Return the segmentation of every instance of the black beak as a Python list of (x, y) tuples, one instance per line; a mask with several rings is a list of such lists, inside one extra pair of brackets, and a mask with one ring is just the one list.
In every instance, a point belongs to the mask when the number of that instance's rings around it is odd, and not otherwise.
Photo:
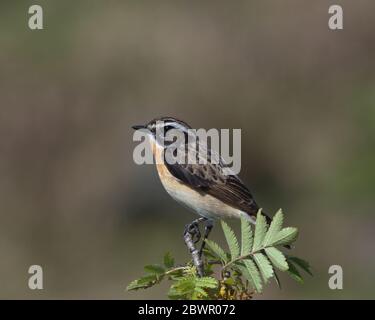
[(147, 127), (143, 125), (135, 125), (131, 127), (135, 130), (143, 129)]

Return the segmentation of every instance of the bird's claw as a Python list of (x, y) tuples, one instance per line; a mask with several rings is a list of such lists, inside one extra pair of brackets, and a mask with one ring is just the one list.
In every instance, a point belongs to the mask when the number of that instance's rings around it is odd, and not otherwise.
[(198, 221), (193, 221), (192, 223), (185, 226), (184, 235), (184, 240), (192, 256), (193, 262), (197, 270), (198, 275), (201, 277), (204, 275), (203, 264), (203, 262), (200, 255), (198, 250), (195, 248), (195, 244), (200, 240), (201, 236), (201, 234), (199, 228)]
[(197, 222), (193, 222), (190, 224), (188, 224), (185, 226), (184, 235), (188, 233), (191, 235), (194, 244), (195, 244), (200, 241), (201, 237), (201, 235), (198, 223)]

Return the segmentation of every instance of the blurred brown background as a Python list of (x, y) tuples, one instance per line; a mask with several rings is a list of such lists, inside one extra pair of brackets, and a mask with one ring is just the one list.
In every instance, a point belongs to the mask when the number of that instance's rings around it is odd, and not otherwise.
[[(126, 284), (142, 274), (142, 265), (160, 261), (164, 252), (170, 250), (181, 264), (188, 258), (182, 239), (183, 226), (195, 217), (168, 197), (161, 186), (153, 166), (136, 166), (132, 159), (133, 144), (131, 126), (161, 115), (176, 116), (199, 128), (242, 128), (242, 177), (264, 209), (271, 213), (282, 207), (287, 217), (286, 224), (299, 227), (301, 235), (294, 253), (311, 261), (316, 275), (301, 286), (284, 276), (282, 292), (272, 283), (260, 298), (375, 298), (374, 215), (375, 157), (375, 21), (374, 16), (375, 4), (373, 0), (347, 1), (201, 1), (15, 1), (5, 0), (0, 3), (0, 298), (165, 298), (166, 285), (135, 293), (125, 292)], [(332, 31), (327, 28), (329, 4), (342, 4), (344, 11), (344, 31)], [(32, 291), (27, 288), (28, 269), (33, 263), (44, 267), (44, 291)], [(44, 11), (44, 31), (31, 31), (28, 27), (28, 9), (31, 4), (42, 4)], [(339, 263), (344, 269), (344, 291), (333, 291), (328, 288), (328, 266)], [(217, 228), (212, 237), (222, 243), (222, 232)]]

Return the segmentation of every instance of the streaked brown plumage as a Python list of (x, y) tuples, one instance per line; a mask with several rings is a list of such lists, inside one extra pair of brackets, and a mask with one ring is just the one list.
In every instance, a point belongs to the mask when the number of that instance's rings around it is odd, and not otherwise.
[[(239, 218), (243, 216), (254, 222), (259, 208), (248, 188), (243, 183), (237, 175), (233, 174), (228, 175), (224, 174), (224, 169), (226, 165), (220, 156), (214, 151), (199, 142), (202, 148), (197, 150), (196, 146), (188, 144), (180, 146), (199, 159), (203, 157), (207, 158), (205, 164), (178, 163), (170, 164), (164, 160), (166, 147), (159, 145), (155, 136), (157, 123), (162, 123), (164, 129), (169, 130), (169, 128), (185, 131), (192, 128), (184, 122), (170, 117), (163, 117), (149, 122), (145, 127), (154, 135), (151, 140), (153, 152), (156, 160), (158, 173), (162, 183), (166, 190), (174, 199), (183, 204), (207, 219), (226, 218), (234, 217)], [(199, 150), (208, 151), (207, 153), (200, 153)], [(213, 157), (217, 162), (212, 163)], [(269, 221), (271, 220), (266, 216)]]

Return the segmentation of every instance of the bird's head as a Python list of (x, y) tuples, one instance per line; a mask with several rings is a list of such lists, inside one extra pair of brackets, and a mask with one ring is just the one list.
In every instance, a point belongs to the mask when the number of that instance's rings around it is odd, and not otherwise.
[(189, 131), (191, 128), (188, 124), (183, 121), (177, 119), (172, 117), (159, 117), (161, 118), (156, 118), (143, 125), (135, 125), (131, 127), (135, 130), (141, 130), (148, 134), (149, 137), (158, 144), (162, 145), (164, 146), (168, 144), (165, 140), (168, 132), (179, 132), (187, 136)]

